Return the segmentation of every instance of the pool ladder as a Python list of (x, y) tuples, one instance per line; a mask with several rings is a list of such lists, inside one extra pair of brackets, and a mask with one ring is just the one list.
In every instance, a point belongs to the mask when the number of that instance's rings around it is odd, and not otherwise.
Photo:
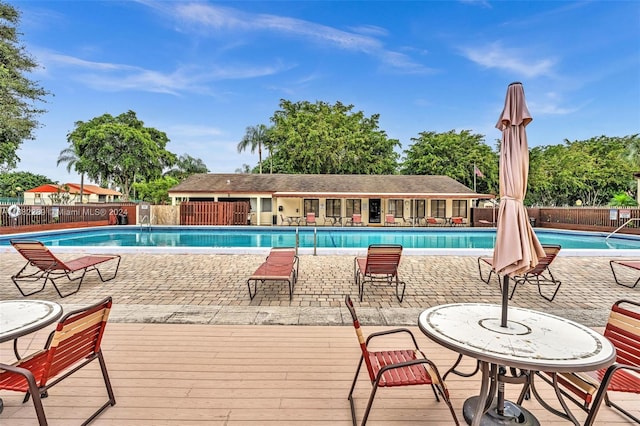
[(608, 234), (606, 238), (605, 237), (605, 241), (609, 239), (612, 235), (616, 233), (621, 229), (628, 225), (629, 223), (637, 221), (640, 221), (640, 218), (632, 218), (628, 220), (627, 220), (624, 224), (620, 226), (612, 232)]

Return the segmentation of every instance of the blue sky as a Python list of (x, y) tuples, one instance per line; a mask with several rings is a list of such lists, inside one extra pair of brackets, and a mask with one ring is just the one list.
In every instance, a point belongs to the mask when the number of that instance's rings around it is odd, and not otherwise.
[(79, 182), (79, 177), (54, 163), (76, 121), (86, 121), (106, 113), (117, 115), (132, 109), (145, 124), (165, 132), (171, 140), (166, 149), (202, 159), (212, 173), (234, 172), (244, 164), (257, 165), (258, 157), (247, 152), (239, 154), (236, 149), (248, 126), (269, 123), (281, 100), (351, 104), (366, 115), (380, 114), (379, 126), (406, 149), (421, 131), (469, 130), (483, 135), (492, 148), (500, 135), (494, 126), (502, 109), (508, 83), (522, 81), (533, 121), (528, 127), (529, 146), (561, 144), (565, 140), (583, 140), (602, 135), (621, 136), (640, 133), (640, 2), (636, 1), (270, 1), (8, 1), (22, 12), (20, 31), (26, 49), (42, 67), (31, 76), (51, 92), (36, 140), (23, 143), (18, 169), (44, 175), (61, 182)]

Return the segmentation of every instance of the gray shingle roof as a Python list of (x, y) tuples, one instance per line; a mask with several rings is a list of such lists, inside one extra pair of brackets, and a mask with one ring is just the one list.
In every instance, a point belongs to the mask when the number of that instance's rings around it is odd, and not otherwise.
[(339, 175), (281, 174), (198, 174), (193, 175), (169, 190), (170, 196), (179, 193), (227, 193), (231, 194), (254, 193), (264, 193), (280, 195), (303, 194), (330, 194), (342, 193), (387, 195), (398, 194), (442, 194), (457, 195), (467, 198), (487, 198), (488, 196), (476, 193), (466, 186), (447, 176), (417, 175)]

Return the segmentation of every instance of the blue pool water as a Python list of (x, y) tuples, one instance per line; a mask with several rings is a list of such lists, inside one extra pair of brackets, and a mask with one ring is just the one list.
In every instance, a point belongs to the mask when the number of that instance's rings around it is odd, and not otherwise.
[[(314, 236), (314, 228), (300, 228), (297, 236), (295, 227), (143, 227), (128, 226), (124, 227), (107, 227), (62, 231), (0, 236), (0, 246), (8, 246), (11, 239), (26, 238), (38, 239), (49, 246), (68, 247), (178, 247), (263, 248), (279, 246), (295, 246), (298, 239), (298, 247), (307, 248), (316, 248), (365, 248), (371, 244), (399, 244), (408, 249), (490, 249), (494, 247), (495, 229), (452, 228), (446, 229), (422, 228), (319, 228)], [(570, 231), (536, 229), (536, 234), (542, 244), (559, 244), (564, 249), (590, 249), (603, 250), (640, 249), (640, 237), (617, 234), (605, 241), (606, 234)]]

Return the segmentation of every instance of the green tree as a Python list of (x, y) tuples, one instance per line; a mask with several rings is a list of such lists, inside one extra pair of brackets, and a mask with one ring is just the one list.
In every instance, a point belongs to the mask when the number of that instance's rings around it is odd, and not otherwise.
[(129, 199), (133, 182), (151, 180), (161, 177), (163, 170), (174, 165), (176, 161), (175, 155), (165, 149), (169, 140), (165, 133), (153, 128), (145, 127), (143, 122), (137, 119), (135, 112), (129, 111), (114, 117), (109, 114), (94, 118), (87, 122), (79, 121), (75, 123), (75, 129), (67, 135), (67, 141), (71, 144), (74, 151), (79, 157), (82, 168), (90, 179), (102, 185), (114, 184), (119, 187), (124, 199)]
[(66, 170), (70, 173), (72, 169), (81, 174), (80, 175), (80, 191), (79, 195), (80, 203), (81, 205), (83, 202), (84, 188), (84, 180), (85, 174), (81, 164), (81, 160), (79, 156), (76, 151), (76, 146), (71, 146), (66, 148), (61, 151), (57, 160), (56, 165), (60, 165), (62, 163), (66, 163)]
[(252, 154), (257, 150), (259, 157), (259, 173), (262, 174), (262, 146), (268, 145), (269, 131), (268, 127), (263, 124), (259, 124), (261, 125), (247, 127), (245, 134), (241, 141), (238, 144), (237, 149), (239, 153), (249, 149)]
[(153, 204), (165, 204), (170, 202), (170, 198), (168, 194), (168, 190), (179, 183), (179, 180), (171, 176), (166, 176), (147, 182), (142, 182), (134, 183), (133, 187), (137, 193), (138, 199), (149, 202)]
[(15, 167), (19, 159), (17, 152), (24, 140), (34, 139), (34, 131), (39, 125), (36, 116), (46, 111), (34, 105), (38, 102), (45, 102), (44, 97), (50, 93), (26, 76), (39, 66), (29, 55), (19, 41), (17, 28), (20, 18), (20, 14), (13, 6), (0, 1), (0, 149), (0, 166), (5, 166), (10, 169)]
[(615, 195), (610, 201), (608, 205), (616, 207), (634, 207), (638, 205), (637, 201), (627, 193), (620, 193)]
[(378, 125), (379, 115), (375, 114), (366, 118), (362, 112), (352, 112), (353, 106), (338, 102), (334, 105), (319, 101), (314, 104), (306, 101), (296, 103), (285, 100), (280, 100), (280, 110), (276, 111), (271, 119), (273, 125), (269, 133), (270, 160), (275, 173), (342, 174), (396, 174), (398, 155), (393, 149), (401, 144), (395, 139), (389, 139), (384, 131), (380, 130)]
[(170, 170), (164, 173), (164, 176), (169, 176), (181, 181), (194, 174), (203, 173), (208, 173), (209, 171), (202, 159), (195, 158), (187, 154), (182, 154), (177, 160), (174, 167)]
[(413, 144), (404, 152), (405, 158), (401, 166), (401, 173), (412, 175), (446, 175), (471, 188), (474, 186), (474, 164), (484, 177), (476, 176), (476, 191), (484, 193), (497, 193), (499, 189), (498, 170), (498, 155), (484, 141), (484, 135), (472, 134), (467, 129), (459, 132), (452, 130), (446, 133), (426, 132), (421, 132), (418, 138), (411, 138)]
[(28, 172), (6, 172), (4, 173), (0, 173), (0, 197), (19, 197), (23, 191), (31, 189), (49, 183), (57, 183), (43, 175), (39, 175)]

